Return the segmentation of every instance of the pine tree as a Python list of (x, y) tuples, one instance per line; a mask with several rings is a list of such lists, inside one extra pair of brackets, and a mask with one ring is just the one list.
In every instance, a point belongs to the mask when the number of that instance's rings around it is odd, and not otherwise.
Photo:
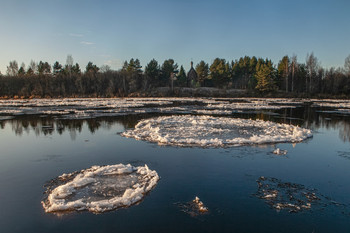
[(18, 75), (23, 76), (21, 75), (25, 75), (26, 71), (25, 70), (25, 65), (26, 64), (22, 63), (20, 69), (18, 71)]
[(177, 76), (177, 84), (182, 87), (185, 87), (187, 83), (187, 78), (186, 73), (182, 65), (181, 64), (180, 70)]
[(213, 81), (215, 86), (219, 87), (223, 87), (229, 82), (230, 76), (230, 67), (228, 62), (227, 64), (225, 59), (216, 58), (210, 67), (210, 76)]
[(202, 86), (204, 85), (206, 79), (208, 79), (209, 73), (209, 65), (202, 60), (201, 62), (200, 60), (200, 63), (196, 65), (196, 70), (198, 77), (198, 79)]
[(62, 72), (62, 68), (63, 68), (61, 64), (57, 61), (56, 61), (53, 66), (53, 71), (54, 75), (55, 75)]
[(160, 83), (162, 86), (166, 86), (169, 82), (169, 80), (171, 76), (172, 73), (174, 73), (178, 72), (178, 66), (174, 61), (173, 59), (168, 59), (167, 61), (166, 59), (162, 65), (161, 70), (161, 76)]
[(71, 69), (73, 74), (81, 74), (81, 70), (79, 64), (77, 63), (71, 67), (73, 68)]
[(160, 72), (160, 68), (157, 61), (154, 59), (153, 59), (146, 65), (145, 69), (145, 73), (150, 84), (156, 86), (160, 85), (159, 84)]
[(257, 65), (256, 72), (255, 76), (257, 81), (256, 89), (261, 92), (269, 92), (275, 90), (276, 90), (277, 87), (276, 87), (274, 79), (274, 70), (272, 64), (273, 63), (266, 61), (268, 62), (262, 63)]
[(38, 71), (38, 72), (40, 75), (45, 74), (50, 74), (51, 72), (51, 67), (48, 62), (44, 62), (40, 61), (37, 67)]
[(99, 71), (99, 67), (98, 67), (91, 62), (88, 62), (88, 63), (86, 67), (86, 71), (84, 72), (89, 73), (95, 73), (95, 74)]

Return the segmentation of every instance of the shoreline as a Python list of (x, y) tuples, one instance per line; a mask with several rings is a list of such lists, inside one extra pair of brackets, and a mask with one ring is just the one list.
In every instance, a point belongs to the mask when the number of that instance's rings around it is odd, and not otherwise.
[(239, 89), (223, 89), (211, 87), (187, 88), (189, 87), (175, 87), (172, 92), (171, 87), (158, 87), (147, 91), (143, 91), (133, 92), (126, 95), (114, 96), (108, 96), (87, 95), (49, 96), (50, 95), (42, 96), (37, 95), (25, 96), (21, 96), (17, 95), (11, 96), (3, 95), (5, 96), (0, 96), (0, 99), (6, 100), (7, 99), (45, 99), (84, 98), (106, 98), (110, 99), (117, 98), (148, 98), (152, 97), (156, 98), (169, 97), (187, 97), (194, 98), (198, 97), (211, 98), (282, 98), (291, 99), (295, 98), (310, 99), (350, 99), (350, 96), (342, 94), (342, 95), (319, 94), (299, 93), (287, 93), (283, 91), (278, 91), (266, 93), (260, 93), (253, 90)]

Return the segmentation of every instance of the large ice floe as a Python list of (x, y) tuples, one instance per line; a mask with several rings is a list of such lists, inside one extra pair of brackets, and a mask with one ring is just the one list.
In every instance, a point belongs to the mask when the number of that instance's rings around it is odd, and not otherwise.
[(284, 142), (299, 142), (313, 136), (311, 130), (288, 124), (281, 124), (268, 121), (234, 118), (205, 116), (177, 115), (152, 118), (141, 120), (134, 128), (126, 131), (121, 134), (123, 136), (156, 143), (162, 145), (185, 146), (212, 147), (222, 147), (255, 144), (260, 144)]
[(128, 207), (142, 200), (147, 193), (155, 187), (159, 179), (157, 172), (148, 168), (147, 165), (143, 166), (135, 167), (131, 165), (117, 164), (116, 165), (100, 166), (93, 166), (90, 168), (68, 174), (64, 174), (51, 181), (48, 185), (45, 199), (41, 202), (46, 212), (60, 213), (70, 211), (82, 211), (86, 210), (91, 212), (98, 213), (114, 210), (121, 207)]

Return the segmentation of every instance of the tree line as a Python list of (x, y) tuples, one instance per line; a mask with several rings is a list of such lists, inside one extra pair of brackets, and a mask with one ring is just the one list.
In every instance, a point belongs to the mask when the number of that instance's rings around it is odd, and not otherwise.
[(146, 93), (158, 87), (212, 87), (230, 89), (244, 89), (256, 94), (277, 93), (284, 93), (288, 96), (302, 94), (310, 96), (321, 94), (325, 96), (340, 96), (349, 97), (350, 91), (350, 55), (345, 59), (344, 68), (323, 68), (315, 55), (312, 53), (307, 55), (304, 63), (298, 61), (297, 56), (284, 56), (276, 65), (269, 59), (245, 56), (236, 60), (228, 61), (217, 57), (210, 65), (202, 60), (193, 68), (196, 72), (196, 77), (190, 81), (183, 66), (179, 66), (173, 59), (167, 59), (161, 65), (153, 58), (143, 69), (138, 58), (125, 61), (122, 68), (116, 72), (106, 65), (99, 67), (90, 61), (83, 71), (78, 63), (74, 64), (72, 55), (67, 55), (66, 64), (62, 65), (57, 60), (52, 66), (47, 62), (41, 61), (37, 63), (33, 61), (26, 67), (23, 62), (19, 68), (17, 61), (10, 61), (8, 66), (6, 75), (0, 75), (0, 96), (5, 97), (114, 97), (128, 96), (133, 93)]

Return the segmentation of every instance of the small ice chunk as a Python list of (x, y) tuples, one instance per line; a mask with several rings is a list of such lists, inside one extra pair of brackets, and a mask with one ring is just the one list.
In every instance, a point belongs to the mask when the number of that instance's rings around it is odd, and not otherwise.
[(273, 154), (280, 155), (286, 155), (288, 151), (287, 150), (283, 150), (279, 148), (276, 148), (273, 152)]
[(199, 197), (196, 196), (194, 200), (192, 201), (198, 209), (200, 213), (201, 212), (207, 212), (208, 210), (208, 208), (204, 206), (203, 202), (201, 201), (200, 201)]
[(261, 198), (268, 199), (273, 199), (277, 197), (278, 193), (278, 191), (276, 190), (269, 190), (263, 194), (266, 194)]
[(206, 214), (210, 211), (209, 210), (199, 198), (197, 195), (194, 200), (184, 203), (178, 203), (180, 210), (188, 214), (193, 217), (197, 217), (197, 216)]

